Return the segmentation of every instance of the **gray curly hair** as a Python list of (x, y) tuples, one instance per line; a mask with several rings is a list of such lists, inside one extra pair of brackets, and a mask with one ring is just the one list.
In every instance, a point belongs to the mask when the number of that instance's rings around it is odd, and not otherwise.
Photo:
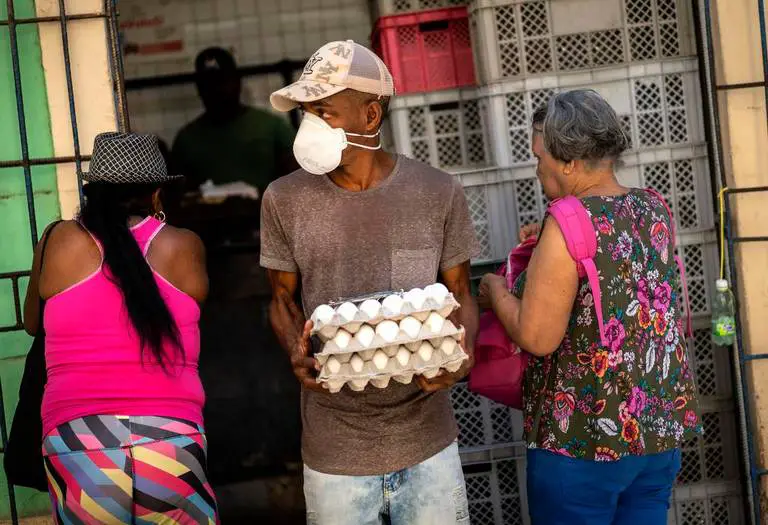
[(549, 101), (543, 123), (544, 146), (551, 155), (562, 162), (569, 162), (573, 160), (584, 160), (593, 163), (603, 160), (617, 160), (629, 146), (629, 140), (616, 113), (606, 100), (593, 90), (581, 89), (556, 94)]

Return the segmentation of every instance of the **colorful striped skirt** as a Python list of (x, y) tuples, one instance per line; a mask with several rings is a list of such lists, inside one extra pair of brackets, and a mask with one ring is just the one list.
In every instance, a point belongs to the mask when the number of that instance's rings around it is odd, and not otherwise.
[(203, 429), (199, 425), (176, 419), (148, 416), (124, 416), (94, 415), (74, 420), (59, 426), (44, 439), (43, 448), (54, 517), (57, 524), (139, 524), (200, 524), (213, 525), (218, 523), (215, 497), (206, 477), (206, 442)]

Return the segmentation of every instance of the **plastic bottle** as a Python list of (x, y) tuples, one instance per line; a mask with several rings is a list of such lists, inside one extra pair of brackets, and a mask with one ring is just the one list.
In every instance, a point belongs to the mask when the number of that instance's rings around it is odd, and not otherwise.
[(716, 291), (713, 302), (712, 313), (712, 339), (714, 344), (718, 346), (729, 346), (733, 345), (735, 338), (735, 316), (734, 299), (727, 280), (721, 279), (716, 280)]

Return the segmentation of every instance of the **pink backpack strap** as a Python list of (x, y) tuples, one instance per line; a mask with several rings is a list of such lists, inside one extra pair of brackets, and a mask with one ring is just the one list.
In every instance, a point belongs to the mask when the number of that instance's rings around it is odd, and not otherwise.
[[(678, 267), (680, 274), (683, 294), (686, 307), (686, 334), (689, 338), (693, 338), (693, 332), (691, 306), (688, 291), (684, 264), (680, 256), (674, 255), (674, 259)], [(670, 225), (670, 234), (674, 253), (674, 248), (676, 244), (676, 234), (674, 217), (670, 208), (661, 194), (657, 190), (647, 187), (646, 192), (659, 200), (668, 213)]]
[(599, 278), (594, 259), (597, 252), (597, 237), (590, 216), (580, 200), (572, 196), (568, 196), (552, 202), (549, 207), (549, 213), (557, 222), (563, 234), (570, 255), (576, 261), (579, 277), (586, 276), (592, 291), (602, 346), (608, 346), (603, 315)]

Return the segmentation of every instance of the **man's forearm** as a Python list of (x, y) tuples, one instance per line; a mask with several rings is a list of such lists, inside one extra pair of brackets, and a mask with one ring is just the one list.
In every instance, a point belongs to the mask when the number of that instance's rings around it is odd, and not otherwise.
[(305, 322), (303, 313), (301, 313), (291, 298), (279, 297), (274, 297), (270, 303), (269, 316), (271, 325), (279, 343), (290, 356), (294, 350), (301, 336), (301, 332)]

